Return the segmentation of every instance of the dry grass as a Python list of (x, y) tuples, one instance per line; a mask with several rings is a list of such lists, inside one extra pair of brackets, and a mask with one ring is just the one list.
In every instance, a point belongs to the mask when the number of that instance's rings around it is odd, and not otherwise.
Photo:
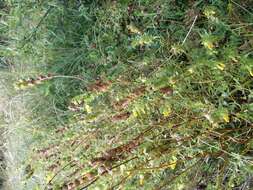
[(2, 79), (0, 85), (0, 110), (1, 116), (0, 120), (1, 137), (1, 152), (3, 153), (4, 163), (4, 167), (2, 171), (1, 169), (0, 177), (4, 179), (2, 188), (8, 190), (14, 190), (23, 189), (24, 186), (28, 189), (33, 189), (34, 184), (39, 183), (38, 179), (33, 178), (29, 181), (25, 181), (25, 167), (24, 162), (28, 159), (28, 155), (29, 147), (32, 142), (32, 124), (29, 120), (30, 111), (26, 107), (26, 102), (29, 95), (28, 93), (23, 93), (15, 94), (11, 88), (9, 76), (0, 75), (6, 80)]

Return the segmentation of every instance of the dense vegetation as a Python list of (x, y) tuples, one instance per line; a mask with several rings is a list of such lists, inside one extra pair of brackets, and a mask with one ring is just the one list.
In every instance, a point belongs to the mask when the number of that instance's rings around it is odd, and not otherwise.
[(178, 190), (189, 189), (208, 190), (231, 189), (235, 190), (252, 188), (253, 138), (253, 1), (217, 0), (60, 0), (27, 0), (21, 1), (7, 0), (0, 4), (1, 9), (0, 68), (6, 78), (8, 86), (15, 95), (23, 94), (29, 114), (25, 117), (28, 124), (24, 130), (29, 130), (33, 140), (21, 165), (23, 173), (22, 190), (62, 189), (66, 190), (85, 189), (124, 189), (128, 190), (143, 189), (167, 189)]

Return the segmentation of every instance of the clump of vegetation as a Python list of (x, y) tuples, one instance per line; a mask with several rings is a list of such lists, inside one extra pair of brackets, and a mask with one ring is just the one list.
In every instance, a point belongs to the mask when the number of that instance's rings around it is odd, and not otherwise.
[(31, 97), (27, 103), (27, 108), (32, 110), (32, 114), (27, 119), (33, 122), (33, 145), (24, 163), (24, 189), (28, 189), (26, 184), (40, 176), (44, 176), (31, 188), (38, 189), (59, 189), (70, 190), (87, 188), (92, 189), (225, 189), (252, 189), (253, 107), (253, 23), (253, 9), (251, 0), (241, 2), (232, 0), (225, 1), (183, 0), (120, 0), (44, 1), (36, 2), (28, 0), (23, 2), (5, 1), (3, 29), (8, 42), (1, 49), (2, 57), (10, 61), (14, 68), (19, 68), (18, 72), (13, 73), (17, 82), (13, 82), (18, 88), (29, 87), (24, 89)]

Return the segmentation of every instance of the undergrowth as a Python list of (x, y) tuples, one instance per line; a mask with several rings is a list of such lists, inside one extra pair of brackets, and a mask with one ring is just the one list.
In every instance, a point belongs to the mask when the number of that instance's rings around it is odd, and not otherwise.
[(1, 22), (0, 29), (3, 35), (0, 39), (0, 50), (1, 66), (10, 68), (11, 81), (10, 88), (16, 89), (14, 93), (26, 93), (26, 108), (30, 114), (25, 118), (31, 125), (32, 142), (23, 164), (23, 181), (21, 189), (64, 189), (68, 190), (83, 189), (171, 189), (175, 190), (186, 189), (234, 189), (252, 189), (253, 104), (253, 2), (249, 0), (240, 1), (230, 0), (223, 1), (219, 0), (118, 0), (67, 0), (38, 1), (30, 0), (22, 1), (6, 0), (1, 9)]

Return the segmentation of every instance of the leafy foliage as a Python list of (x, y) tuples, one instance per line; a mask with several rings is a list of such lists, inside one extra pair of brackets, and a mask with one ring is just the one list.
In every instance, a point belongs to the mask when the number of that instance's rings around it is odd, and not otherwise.
[[(29, 60), (34, 65), (25, 77), (47, 76), (48, 72), (53, 74), (50, 79), (27, 90), (39, 95), (28, 104), (35, 111), (31, 119), (36, 121), (33, 149), (26, 164), (30, 168), (26, 176), (28, 181), (42, 171), (45, 175), (44, 184), (38, 184), (37, 189), (80, 189), (86, 187), (90, 189), (235, 189), (253, 185), (249, 183), (252, 172), (253, 102), (253, 59), (252, 26), (253, 10), (251, 1), (236, 2), (231, 0), (227, 1), (153, 0), (88, 1), (42, 1), (38, 3), (29, 0), (21, 3), (7, 0), (6, 4), (11, 10), (7, 19), (10, 43), (15, 49), (4, 51), (7, 58), (14, 56), (26, 65)], [(22, 80), (21, 85), (30, 83)]]

